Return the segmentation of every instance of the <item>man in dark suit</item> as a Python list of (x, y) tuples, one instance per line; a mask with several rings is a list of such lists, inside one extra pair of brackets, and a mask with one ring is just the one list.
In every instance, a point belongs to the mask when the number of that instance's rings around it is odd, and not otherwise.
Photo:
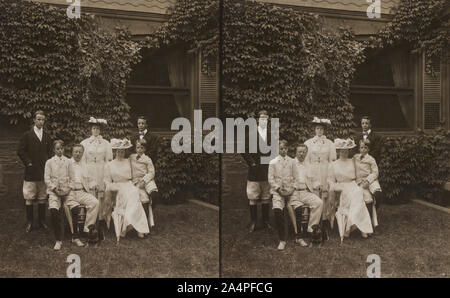
[(26, 228), (27, 233), (32, 230), (33, 222), (33, 202), (37, 197), (38, 203), (39, 227), (48, 228), (45, 222), (45, 216), (47, 191), (44, 179), (45, 162), (52, 156), (52, 145), (49, 135), (44, 131), (45, 113), (39, 110), (34, 113), (34, 125), (32, 129), (24, 133), (20, 140), (17, 153), (25, 167), (25, 171), (23, 187), (23, 195), (25, 200), (27, 221)]
[(247, 195), (249, 202), (251, 222), (249, 232), (250, 233), (254, 231), (256, 227), (257, 217), (257, 203), (260, 202), (261, 204), (263, 223), (264, 227), (270, 230), (272, 229), (269, 220), (270, 205), (271, 201), (270, 190), (270, 186), (268, 180), (268, 170), (269, 164), (261, 164), (261, 156), (270, 156), (270, 152), (264, 154), (260, 152), (260, 142), (264, 143), (267, 145), (271, 143), (270, 131), (268, 128), (268, 123), (269, 117), (267, 111), (259, 111), (257, 134), (257, 153), (249, 153), (248, 147), (249, 145), (247, 141), (246, 148), (246, 152), (242, 156), (247, 164), (248, 165), (247, 190)]
[(382, 141), (382, 136), (379, 135), (373, 132), (371, 128), (372, 127), (371, 122), (371, 120), (369, 116), (363, 116), (361, 120), (361, 122), (362, 132), (357, 136), (356, 140), (356, 144), (360, 144), (360, 140), (364, 140), (368, 139), (370, 142), (370, 155), (372, 155), (375, 159), (378, 165), (380, 164), (380, 160)]
[[(146, 147), (145, 154), (150, 157), (152, 161), (155, 168), (156, 174), (158, 173), (157, 164), (158, 155), (162, 140), (156, 135), (152, 134), (148, 131), (148, 127), (147, 120), (144, 116), (139, 116), (137, 120), (138, 133), (132, 136), (131, 141), (135, 152), (136, 146), (136, 141), (140, 139), (145, 139), (146, 143)], [(152, 207), (155, 208), (157, 204), (161, 201), (161, 197), (159, 193), (154, 191), (150, 195), (152, 202)]]
[(159, 137), (153, 134), (148, 131), (147, 119), (143, 116), (139, 116), (137, 120), (138, 133), (132, 136), (131, 141), (133, 145), (135, 151), (136, 141), (139, 139), (145, 139), (147, 143), (145, 154), (152, 159), (153, 164), (156, 166), (158, 155), (158, 151), (160, 144), (161, 146), (161, 141)]
[[(381, 149), (383, 142), (383, 137), (373, 132), (371, 128), (372, 127), (371, 120), (369, 116), (363, 116), (361, 119), (362, 132), (357, 136), (356, 141), (359, 149), (360, 140), (369, 140), (370, 151), (369, 153), (375, 160), (379, 168), (381, 160), (380, 161), (381, 155)], [(383, 202), (384, 198), (381, 192), (377, 192), (377, 196), (375, 198), (376, 202), (375, 207), (379, 208)], [(382, 175), (381, 170), (379, 175)]]

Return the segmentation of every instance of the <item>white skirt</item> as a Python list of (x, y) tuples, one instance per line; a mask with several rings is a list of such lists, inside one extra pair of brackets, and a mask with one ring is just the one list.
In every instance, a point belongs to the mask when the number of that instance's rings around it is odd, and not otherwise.
[(373, 233), (373, 229), (370, 216), (363, 198), (363, 191), (353, 180), (352, 182), (338, 183), (342, 190), (338, 209), (336, 213), (336, 217), (339, 227), (339, 231), (341, 238), (350, 236), (348, 235), (353, 229), (358, 228), (361, 232), (369, 234)]
[(116, 216), (120, 217), (122, 222), (121, 226), (119, 227), (121, 232), (121, 236), (124, 236), (127, 230), (129, 230), (132, 226), (137, 232), (144, 233), (149, 233), (149, 228), (145, 212), (139, 198), (139, 192), (138, 188), (133, 185), (130, 180), (125, 182), (114, 183), (118, 190), (116, 198), (116, 202), (115, 207), (113, 213), (113, 219), (115, 215)]

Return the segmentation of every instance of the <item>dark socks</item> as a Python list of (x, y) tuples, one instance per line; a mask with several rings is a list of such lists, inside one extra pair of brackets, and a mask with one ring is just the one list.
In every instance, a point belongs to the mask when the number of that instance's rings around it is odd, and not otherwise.
[(79, 238), (79, 230), (78, 221), (80, 212), (80, 208), (81, 207), (77, 206), (71, 209), (72, 218), (73, 232), (72, 238), (75, 239)]
[(378, 191), (377, 190), (374, 194), (375, 201), (376, 205), (375, 203), (376, 210), (377, 209), (384, 203), (383, 201), (384, 197), (382, 192)]
[(257, 205), (250, 205), (250, 212), (251, 222), (255, 224), (256, 224), (257, 220)]
[(263, 222), (264, 224), (269, 223), (270, 219), (269, 221), (270, 204), (263, 204), (261, 205), (262, 211), (262, 216)]
[(26, 205), (26, 214), (27, 224), (32, 224), (33, 222), (33, 205)]
[(285, 228), (284, 221), (284, 214), (283, 210), (277, 208), (275, 209), (274, 210), (274, 215), (280, 241), (286, 241), (286, 236), (284, 226)]
[(46, 228), (45, 220), (46, 214), (46, 204), (38, 204), (38, 214), (39, 224), (45, 228)]
[(55, 240), (57, 241), (61, 241), (62, 239), (62, 235), (60, 218), (60, 214), (59, 210), (55, 209), (50, 209), (52, 223), (54, 230)]
[(296, 223), (297, 231), (296, 238), (298, 239), (303, 237), (302, 228), (302, 214), (303, 208), (301, 207), (297, 207), (294, 211), (296, 219)]

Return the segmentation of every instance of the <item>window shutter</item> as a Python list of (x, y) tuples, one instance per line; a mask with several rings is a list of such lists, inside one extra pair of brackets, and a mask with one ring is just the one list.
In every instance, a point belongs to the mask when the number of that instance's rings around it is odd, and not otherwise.
[[(441, 77), (440, 62), (437, 58), (432, 61), (433, 75), (426, 73), (426, 71), (423, 72), (423, 91), (424, 113), (424, 129), (433, 129), (440, 125), (439, 124), (441, 119)], [(424, 59), (424, 70), (429, 58), (428, 59), (425, 55)]]
[[(200, 67), (201, 71), (199, 73), (199, 95), (200, 107), (202, 110), (204, 120), (205, 119), (211, 117), (217, 117), (218, 89), (218, 59), (209, 59), (205, 61), (204, 55), (200, 55)], [(208, 71), (208, 73), (204, 72), (205, 64)]]

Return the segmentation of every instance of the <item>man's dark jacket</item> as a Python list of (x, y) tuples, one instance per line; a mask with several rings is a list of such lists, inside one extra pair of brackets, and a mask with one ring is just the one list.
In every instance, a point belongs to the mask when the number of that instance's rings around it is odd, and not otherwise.
[(248, 175), (247, 180), (252, 181), (261, 182), (268, 181), (268, 170), (269, 164), (261, 164), (261, 156), (271, 156), (270, 152), (263, 155), (260, 151), (259, 142), (265, 142), (267, 146), (271, 144), (271, 140), (270, 127), (267, 127), (267, 134), (266, 143), (262, 138), (257, 131), (257, 153), (249, 153), (249, 138), (247, 138), (247, 142), (245, 147), (247, 152), (241, 154), (243, 158), (246, 162), (249, 168), (248, 171)]
[[(51, 139), (44, 129), (43, 134), (41, 142), (35, 133), (33, 128), (30, 130), (24, 133), (19, 142), (17, 153), (19, 157), (23, 163), (25, 167), (25, 172), (24, 181), (44, 181), (45, 162), (52, 156), (52, 146)], [(31, 166), (27, 166), (31, 163)]]

